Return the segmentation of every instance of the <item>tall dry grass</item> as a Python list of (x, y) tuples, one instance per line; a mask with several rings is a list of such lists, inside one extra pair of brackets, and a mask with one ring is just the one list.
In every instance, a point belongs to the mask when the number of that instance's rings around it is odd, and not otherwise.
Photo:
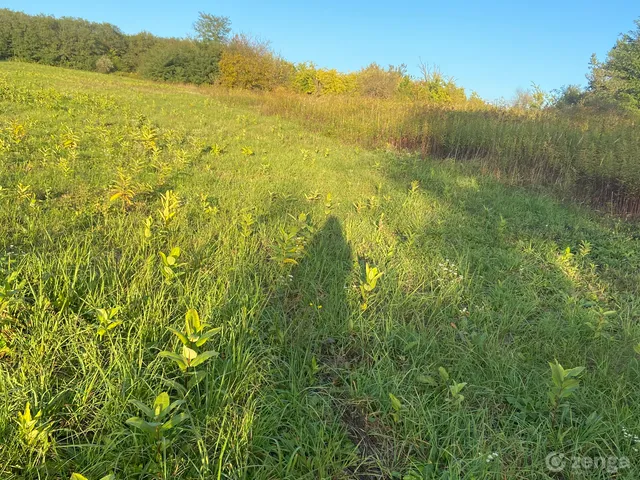
[(574, 199), (621, 214), (640, 215), (640, 137), (637, 124), (631, 119), (609, 114), (597, 114), (583, 110), (569, 114), (552, 110), (530, 112), (490, 107), (475, 108), (471, 105), (448, 107), (419, 104), (405, 101), (343, 96), (304, 96), (285, 92), (255, 93), (237, 90), (225, 91), (213, 88), (211, 92), (236, 104), (258, 108), (262, 113), (280, 116), (300, 122), (309, 128), (346, 141), (373, 148), (389, 146), (421, 152), (427, 155), (465, 160), (480, 159), (487, 166), (517, 182), (553, 185)]

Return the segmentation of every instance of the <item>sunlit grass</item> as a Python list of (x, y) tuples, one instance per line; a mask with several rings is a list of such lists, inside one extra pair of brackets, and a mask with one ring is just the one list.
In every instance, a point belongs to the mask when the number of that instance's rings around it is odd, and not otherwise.
[(640, 169), (637, 160), (639, 149), (636, 120), (615, 115), (593, 112), (585, 109), (569, 113), (556, 110), (520, 110), (485, 106), (479, 109), (470, 104), (455, 106), (444, 106), (399, 99), (380, 99), (355, 96), (305, 96), (283, 91), (265, 94), (242, 90), (227, 91), (212, 87), (205, 90), (211, 95), (232, 104), (293, 120), (314, 131), (355, 144), (373, 148), (395, 147), (439, 158), (455, 158), (459, 160), (481, 160), (485, 169), (514, 184), (553, 186), (560, 198), (569, 197), (606, 211), (637, 216), (640, 212)]
[[(430, 160), (389, 149), (367, 150), (309, 131), (285, 120), (269, 117), (194, 89), (30, 65), (0, 64), (0, 77), (13, 93), (0, 101), (0, 248), (0, 478), (69, 478), (73, 471), (95, 480), (112, 473), (119, 478), (555, 478), (545, 466), (546, 454), (629, 457), (632, 466), (619, 472), (620, 478), (636, 478), (640, 461), (633, 438), (622, 430), (640, 435), (638, 411), (640, 244), (635, 225), (576, 208), (480, 174), (478, 165)], [(560, 404), (547, 395), (553, 391), (550, 363), (557, 359), (564, 368), (584, 367), (577, 389)], [(146, 433), (142, 423), (179, 416), (179, 424), (160, 435)], [(36, 420), (34, 436), (18, 421), (27, 404)], [(166, 394), (179, 403), (164, 417)], [(184, 364), (209, 351), (202, 363), (183, 369)], [(215, 332), (200, 346), (197, 337), (210, 330)], [(206, 326), (196, 329), (192, 308)], [(156, 401), (160, 411), (146, 412)]]

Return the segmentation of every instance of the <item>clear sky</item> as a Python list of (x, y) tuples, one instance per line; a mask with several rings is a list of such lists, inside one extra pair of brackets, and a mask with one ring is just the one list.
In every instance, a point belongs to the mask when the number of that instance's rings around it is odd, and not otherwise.
[(382, 65), (406, 63), (411, 73), (416, 73), (419, 60), (438, 66), (443, 73), (452, 77), (469, 91), (474, 90), (487, 99), (510, 98), (517, 88), (528, 88), (533, 81), (547, 91), (569, 84), (584, 84), (591, 52), (604, 57), (619, 35), (632, 29), (634, 20), (640, 16), (640, 0), (498, 0), (481, 2), (476, 0), (369, 1), (327, 0), (316, 2), (302, 0), (273, 2), (266, 0), (173, 0), (2, 0), (0, 6), (32, 14), (43, 13), (59, 16), (71, 16), (115, 24), (128, 34), (144, 30), (160, 36), (183, 36), (189, 33), (199, 11), (231, 17), (234, 32), (248, 33), (270, 41), (274, 50), (290, 61), (312, 61), (319, 65), (346, 71), (356, 70), (374, 61)]

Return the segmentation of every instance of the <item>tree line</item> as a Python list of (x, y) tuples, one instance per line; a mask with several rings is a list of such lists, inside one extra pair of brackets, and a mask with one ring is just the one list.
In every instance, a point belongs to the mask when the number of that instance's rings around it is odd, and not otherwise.
[(523, 100), (532, 104), (552, 107), (561, 110), (590, 110), (598, 113), (609, 112), (631, 114), (635, 117), (640, 111), (640, 19), (637, 19), (633, 30), (619, 36), (615, 44), (603, 61), (599, 60), (595, 54), (591, 55), (586, 87), (571, 85), (565, 86), (547, 95), (534, 85), (533, 89), (519, 96), (519, 100)]
[[(127, 35), (114, 25), (67, 17), (57, 18), (45, 15), (35, 16), (0, 8), (0, 60), (10, 59), (105, 73), (120, 72), (154, 80), (200, 84), (219, 84), (227, 87), (260, 90), (282, 89), (312, 95), (329, 95), (344, 94), (380, 98), (402, 98), (429, 103), (482, 108), (488, 105), (474, 93), (470, 95), (451, 78), (424, 64), (420, 64), (420, 76), (409, 76), (405, 65), (384, 67), (374, 63), (356, 72), (346, 73), (319, 67), (310, 62), (294, 64), (275, 54), (268, 43), (242, 34), (232, 34), (230, 18), (201, 13), (193, 26), (193, 34), (184, 38), (159, 37), (147, 32)], [(592, 56), (586, 89), (572, 84), (551, 93), (542, 92), (538, 87), (519, 93), (510, 105), (520, 109), (541, 109), (549, 107), (566, 110), (585, 107), (594, 110), (640, 111), (640, 18), (634, 30), (620, 36), (603, 62)]]
[(194, 25), (194, 33), (186, 38), (166, 38), (143, 32), (132, 35), (125, 34), (116, 26), (106, 23), (94, 23), (82, 19), (41, 15), (35, 16), (0, 8), (0, 60), (10, 59), (105, 73), (135, 74), (148, 79), (199, 84), (219, 84), (224, 86), (260, 90), (285, 89), (312, 95), (353, 94), (379, 98), (404, 97), (441, 103), (482, 102), (477, 95), (467, 96), (463, 88), (437, 70), (423, 66), (421, 79), (411, 78), (404, 65), (384, 67), (373, 63), (357, 72), (345, 73), (332, 69), (318, 67), (310, 62), (294, 64), (275, 54), (268, 43), (243, 34), (231, 34), (231, 21), (226, 17), (201, 13)]

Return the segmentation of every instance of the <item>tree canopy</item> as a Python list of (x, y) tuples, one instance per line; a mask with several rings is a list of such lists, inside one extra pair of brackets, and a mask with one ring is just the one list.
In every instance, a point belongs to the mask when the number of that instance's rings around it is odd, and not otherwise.
[(206, 42), (226, 43), (228, 41), (231, 30), (231, 22), (229, 18), (224, 16), (218, 16), (205, 13), (199, 11), (199, 16), (193, 27), (196, 33), (196, 37), (199, 41)]
[(636, 29), (620, 36), (604, 62), (599, 62), (594, 54), (591, 61), (591, 72), (589, 76), (589, 89), (595, 94), (619, 103), (626, 108), (635, 109), (640, 109), (640, 19), (635, 21)]
[(358, 95), (366, 97), (387, 98), (397, 97), (428, 103), (463, 103), (467, 100), (464, 90), (456, 85), (453, 80), (435, 71), (419, 79), (409, 76), (404, 65), (384, 67), (374, 63), (355, 72), (347, 73), (328, 68), (318, 68), (311, 63), (292, 64), (273, 52), (269, 43), (241, 34), (231, 35), (231, 20), (227, 17), (201, 12), (193, 25), (194, 36), (185, 38), (161, 38), (146, 32), (131, 35), (125, 34), (113, 25), (66, 17), (60, 18), (43, 15), (33, 16), (0, 8), (0, 60), (13, 59), (94, 71), (102, 73), (125, 72), (156, 80), (199, 84), (214, 83), (226, 86), (258, 90), (270, 90), (282, 88), (299, 93), (318, 95)]

